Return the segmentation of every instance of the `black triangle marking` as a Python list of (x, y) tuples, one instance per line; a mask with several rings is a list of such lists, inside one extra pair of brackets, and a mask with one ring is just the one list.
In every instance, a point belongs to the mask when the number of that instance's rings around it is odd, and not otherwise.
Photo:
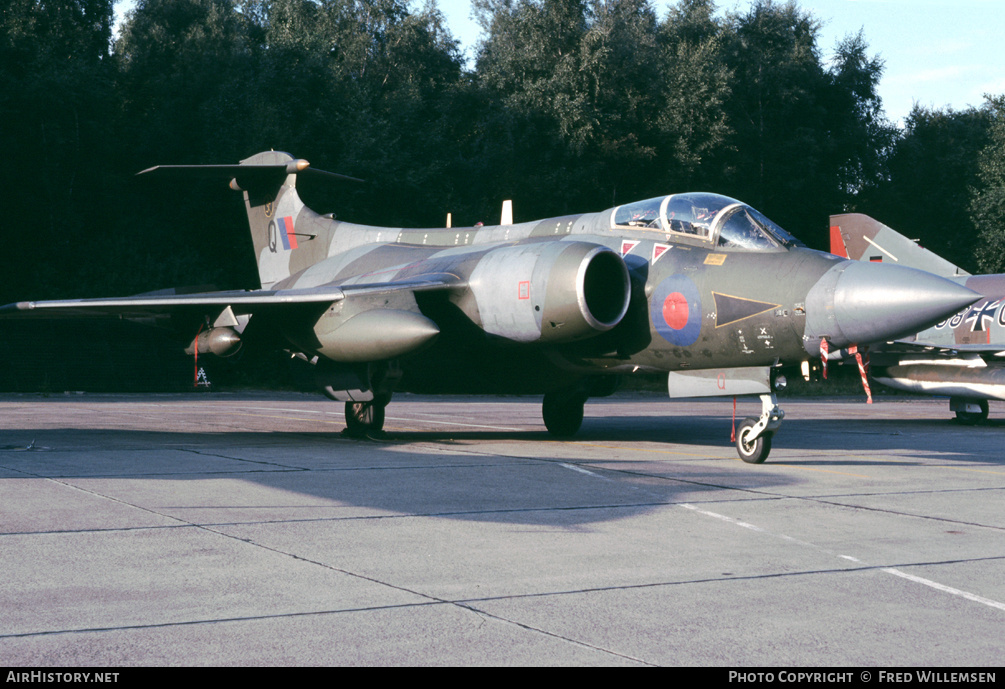
[(780, 304), (763, 302), (735, 296), (712, 292), (716, 308), (716, 328), (722, 327), (780, 307)]

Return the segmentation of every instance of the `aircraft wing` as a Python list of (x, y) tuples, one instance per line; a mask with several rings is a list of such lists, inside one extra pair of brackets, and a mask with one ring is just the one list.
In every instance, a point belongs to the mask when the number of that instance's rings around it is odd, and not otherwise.
[(251, 314), (263, 310), (274, 311), (286, 306), (331, 304), (356, 295), (388, 293), (400, 291), (423, 291), (455, 288), (461, 285), (454, 276), (434, 276), (397, 282), (343, 285), (326, 285), (313, 288), (269, 290), (235, 290), (186, 294), (164, 293), (152, 293), (126, 297), (40, 301), (26, 301), (0, 306), (0, 318), (82, 318), (99, 317), (148, 318), (201, 309), (223, 309), (230, 307), (235, 315)]

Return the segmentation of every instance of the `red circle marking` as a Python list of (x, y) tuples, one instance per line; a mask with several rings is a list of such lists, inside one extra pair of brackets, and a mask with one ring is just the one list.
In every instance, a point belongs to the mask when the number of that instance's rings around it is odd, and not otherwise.
[(675, 330), (681, 330), (688, 324), (689, 310), (688, 303), (686, 297), (679, 292), (673, 292), (667, 296), (664, 302), (663, 309), (663, 316), (666, 323), (669, 327)]

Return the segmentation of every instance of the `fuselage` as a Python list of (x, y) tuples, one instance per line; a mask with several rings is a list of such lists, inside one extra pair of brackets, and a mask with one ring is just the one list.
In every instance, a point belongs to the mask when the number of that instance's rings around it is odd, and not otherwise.
[[(807, 298), (825, 274), (839, 275), (844, 259), (806, 248), (755, 210), (727, 197), (701, 193), (662, 197), (602, 211), (509, 225), (481, 227), (406, 229), (351, 224), (316, 215), (304, 206), (288, 209), (301, 240), (297, 252), (277, 250), (281, 242), (272, 240), (259, 262), (288, 261), (280, 270), (290, 276), (267, 286), (273, 289), (302, 289), (334, 284), (346, 287), (432, 280), (456, 284), (457, 289), (415, 293), (415, 304), (387, 306), (398, 310), (415, 308), (434, 323), (441, 333), (431, 345), (399, 359), (402, 375), (396, 389), (423, 392), (547, 392), (588, 376), (795, 364), (814, 353), (821, 337), (842, 338), (841, 328), (825, 325), (807, 331)], [(579, 271), (581, 284), (585, 262), (567, 256), (585, 254), (593, 246), (623, 261), (629, 279), (623, 284), (617, 271), (594, 270), (600, 277), (577, 296), (569, 293)], [(548, 315), (568, 307), (548, 305), (563, 299), (593, 302), (583, 312), (610, 310), (609, 327), (593, 327)], [(291, 329), (285, 334), (295, 345), (325, 355), (322, 335)], [(834, 289), (832, 284), (813, 298), (824, 318), (834, 319)], [(602, 304), (605, 290), (611, 292), (609, 305)]]

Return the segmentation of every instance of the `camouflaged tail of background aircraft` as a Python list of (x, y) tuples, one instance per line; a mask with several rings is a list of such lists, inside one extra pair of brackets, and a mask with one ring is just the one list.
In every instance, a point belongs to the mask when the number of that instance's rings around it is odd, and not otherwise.
[(164, 316), (191, 324), (189, 351), (229, 355), (245, 341), (263, 337), (281, 343), (304, 376), (331, 398), (345, 401), (347, 430), (354, 436), (381, 431), (385, 408), (394, 392), (542, 394), (545, 426), (556, 436), (570, 436), (580, 428), (587, 398), (613, 392), (622, 376), (643, 372), (667, 374), (670, 397), (758, 395), (761, 415), (744, 420), (737, 433), (737, 451), (746, 462), (763, 462), (784, 416), (773, 393), (777, 373), (784, 364), (798, 366), (819, 354), (824, 339), (833, 347), (894, 339), (931, 325), (977, 298), (969, 289), (926, 273), (894, 266), (865, 264), (810, 250), (755, 209), (733, 199), (707, 192), (666, 195), (600, 211), (490, 227), (407, 229), (359, 225), (316, 214), (302, 203), (296, 191), (297, 176), (320, 172), (284, 153), (266, 152), (233, 165), (159, 166), (143, 172), (157, 177), (180, 176), (217, 180), (244, 194), (262, 290), (17, 303), (0, 308), (0, 316)]
[(841, 214), (830, 217), (832, 253), (859, 261), (900, 265), (924, 270), (947, 278), (980, 294), (981, 299), (934, 326), (893, 343), (871, 348), (871, 378), (887, 386), (908, 391), (950, 396), (950, 408), (961, 423), (971, 424), (986, 420), (989, 410), (987, 399), (1005, 400), (1005, 274), (972, 275), (869, 216), (861, 214)]

